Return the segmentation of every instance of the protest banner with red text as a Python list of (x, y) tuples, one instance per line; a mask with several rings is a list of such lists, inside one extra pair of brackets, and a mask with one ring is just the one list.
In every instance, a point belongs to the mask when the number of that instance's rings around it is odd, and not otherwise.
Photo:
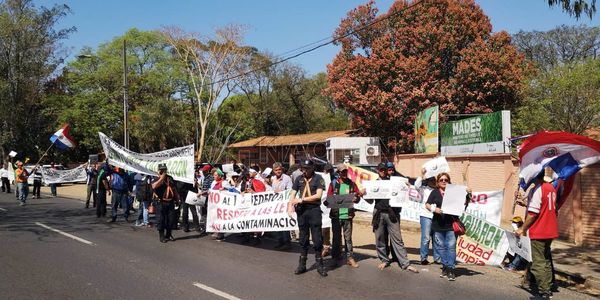
[(456, 255), (457, 261), (472, 264), (481, 265), (500, 266), (509, 248), (509, 243), (504, 230), (493, 224), (468, 213), (464, 213), (461, 218), (466, 228), (466, 234), (457, 238)]

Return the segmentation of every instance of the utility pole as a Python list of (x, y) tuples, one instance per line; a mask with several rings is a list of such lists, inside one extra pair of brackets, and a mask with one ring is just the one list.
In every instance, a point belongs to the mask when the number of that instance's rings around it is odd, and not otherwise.
[(127, 90), (128, 86), (127, 77), (127, 71), (126, 48), (126, 41), (124, 38), (123, 43), (123, 105), (124, 121), (123, 125), (124, 129), (124, 143), (123, 143), (125, 148), (129, 149), (128, 123), (128, 103)]

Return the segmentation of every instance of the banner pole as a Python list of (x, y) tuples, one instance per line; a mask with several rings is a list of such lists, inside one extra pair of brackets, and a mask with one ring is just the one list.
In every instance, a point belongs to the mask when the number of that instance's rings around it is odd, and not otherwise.
[(33, 170), (35, 170), (44, 157), (45, 157), (50, 149), (54, 146), (55, 142), (51, 142), (53, 143), (48, 147), (44, 153), (39, 159), (35, 165)]

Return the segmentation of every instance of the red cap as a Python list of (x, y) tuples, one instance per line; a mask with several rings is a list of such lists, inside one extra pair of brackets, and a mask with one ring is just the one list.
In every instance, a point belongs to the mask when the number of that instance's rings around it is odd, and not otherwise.
[(209, 172), (211, 169), (212, 168), (211, 165), (207, 164), (208, 165), (204, 165), (202, 168), (202, 171), (205, 172)]

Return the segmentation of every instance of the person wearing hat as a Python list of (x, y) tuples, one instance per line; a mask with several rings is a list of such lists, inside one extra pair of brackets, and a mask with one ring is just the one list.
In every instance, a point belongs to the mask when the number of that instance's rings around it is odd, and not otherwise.
[(166, 164), (162, 163), (158, 165), (158, 179), (152, 183), (152, 190), (153, 188), (156, 210), (157, 222), (157, 226), (159, 234), (159, 241), (166, 244), (167, 240), (171, 241), (176, 241), (172, 234), (173, 225), (176, 221), (174, 217), (175, 204), (179, 202), (179, 196), (176, 190), (175, 182), (173, 178), (167, 174), (167, 168)]
[(19, 161), (16, 162), (17, 168), (15, 171), (15, 180), (17, 184), (17, 189), (19, 193), (18, 198), (20, 202), (20, 206), (25, 206), (29, 190), (28, 189), (28, 178), (30, 175), (27, 170), (23, 168), (23, 162)]
[[(331, 255), (333, 260), (337, 265), (337, 261), (341, 259), (341, 248), (342, 231), (345, 240), (346, 258), (347, 258), (346, 262), (350, 267), (357, 268), (359, 266), (353, 256), (353, 244), (352, 240), (353, 218), (355, 214), (354, 208), (331, 208), (329, 217), (330, 216), (332, 224), (332, 246)], [(348, 178), (348, 166), (342, 163), (337, 166), (337, 172), (338, 176), (330, 183), (328, 190), (328, 196), (354, 194), (354, 203), (358, 203), (361, 197), (361, 193), (357, 186), (352, 180)]]
[(531, 274), (535, 277), (539, 292), (539, 296), (546, 299), (552, 297), (552, 282), (553, 272), (552, 267), (551, 248), (552, 240), (558, 237), (558, 232), (556, 200), (557, 194), (555, 189), (551, 183), (552, 179), (552, 168), (546, 168), (532, 182), (536, 185), (529, 191), (527, 213), (526, 218), (522, 227), (516, 230), (515, 234), (518, 236), (525, 235), (529, 236), (531, 243), (532, 264), (530, 270)]
[[(520, 255), (515, 253), (514, 257), (512, 259), (503, 269), (513, 272), (523, 269), (526, 263), (526, 262)], [(516, 216), (511, 219), (512, 225), (514, 231), (518, 230), (522, 227), (524, 223), (521, 217), (520, 216)]]
[[(378, 268), (382, 270), (391, 264), (388, 254), (388, 250), (393, 251), (392, 255), (396, 257), (401, 268), (415, 273), (419, 272), (415, 267), (411, 266), (407, 256), (407, 252), (404, 246), (401, 234), (400, 225), (400, 208), (389, 206), (389, 199), (374, 199), (375, 204), (372, 222), (373, 230), (375, 234), (377, 255), (381, 262)], [(380, 163), (377, 168), (379, 180), (390, 180), (387, 172), (388, 168), (386, 163)], [(388, 239), (392, 245), (388, 248)]]
[(264, 192), (267, 190), (265, 185), (263, 182), (256, 178), (258, 171), (254, 168), (250, 168), (248, 171), (249, 178), (246, 185), (246, 189), (245, 192), (252, 193)]
[[(301, 165), (303, 175), (297, 178), (292, 187), (291, 197), (288, 208), (288, 213), (291, 214), (295, 211), (297, 215), (297, 219), (299, 230), (299, 242), (302, 249), (298, 266), (294, 273), (298, 275), (307, 272), (306, 265), (309, 246), (309, 238), (312, 234), (313, 247), (315, 252), (315, 259), (317, 263), (317, 272), (323, 277), (328, 275), (323, 262), (322, 251), (323, 247), (322, 234), (322, 213), (320, 207), (322, 194), (325, 188), (325, 181), (321, 176), (315, 173), (314, 164), (311, 160), (305, 160)], [(300, 196), (296, 196), (299, 192)]]

